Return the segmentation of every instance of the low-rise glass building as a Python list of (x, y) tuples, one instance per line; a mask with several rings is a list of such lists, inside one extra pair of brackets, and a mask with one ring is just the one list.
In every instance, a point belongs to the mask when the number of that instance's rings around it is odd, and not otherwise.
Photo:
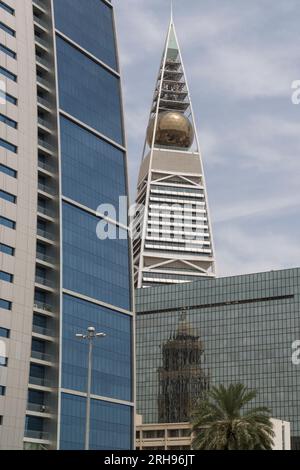
[(143, 423), (181, 423), (189, 420), (194, 404), (204, 391), (217, 384), (242, 383), (258, 392), (255, 405), (269, 406), (273, 417), (291, 422), (292, 447), (300, 449), (300, 364), (297, 358), (297, 343), (300, 339), (300, 316), (299, 312), (300, 268), (286, 270), (198, 281), (186, 284), (165, 286), (137, 290), (136, 298), (137, 320), (137, 411), (143, 418)]

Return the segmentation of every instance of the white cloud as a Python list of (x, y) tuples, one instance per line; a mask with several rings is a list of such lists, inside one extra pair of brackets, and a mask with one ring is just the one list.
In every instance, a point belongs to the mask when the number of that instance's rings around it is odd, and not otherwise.
[[(188, 0), (184, 2), (175, 2), (175, 21), (193, 101), (206, 175), (209, 186), (209, 198), (217, 243), (217, 259), (220, 274), (239, 273), (300, 265), (300, 253), (295, 237), (300, 238), (300, 225), (295, 226), (295, 217), (300, 219), (300, 195), (299, 190), (300, 168), (300, 107), (291, 104), (291, 82), (300, 78), (298, 59), (300, 47), (299, 0), (253, 0), (247, 3), (234, 0)], [(130, 177), (130, 187), (134, 197), (137, 176), (146, 129), (150, 103), (167, 30), (170, 4), (168, 0), (115, 0), (124, 82)], [(284, 223), (278, 232), (277, 222), (284, 217)], [(258, 224), (261, 230), (253, 230)]]
[(219, 229), (216, 257), (219, 274), (223, 276), (281, 269), (288, 267), (295, 267), (299, 265), (300, 257), (300, 244), (295, 240), (291, 240), (288, 234), (274, 233), (267, 229), (264, 233), (254, 235), (250, 228), (245, 229), (240, 226), (226, 225)]

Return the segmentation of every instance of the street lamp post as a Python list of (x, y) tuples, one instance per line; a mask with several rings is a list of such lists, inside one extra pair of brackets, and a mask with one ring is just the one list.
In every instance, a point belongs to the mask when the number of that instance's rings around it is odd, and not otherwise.
[(90, 418), (91, 398), (91, 394), (92, 372), (92, 363), (93, 343), (95, 338), (101, 338), (106, 337), (106, 333), (96, 333), (95, 327), (87, 327), (87, 334), (76, 334), (76, 337), (80, 339), (87, 339), (89, 344), (88, 359), (88, 366), (87, 389), (87, 393), (86, 416), (85, 440), (85, 450), (89, 450), (90, 430)]

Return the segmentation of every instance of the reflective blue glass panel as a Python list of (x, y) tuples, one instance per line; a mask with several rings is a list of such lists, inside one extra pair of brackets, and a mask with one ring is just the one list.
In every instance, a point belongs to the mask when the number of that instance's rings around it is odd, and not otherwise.
[[(101, 219), (69, 204), (63, 203), (63, 284), (64, 288), (119, 307), (130, 310), (130, 303), (129, 248), (128, 239), (119, 239), (118, 233), (118, 238), (101, 240), (97, 237), (97, 226)], [(109, 229), (116, 227), (108, 225)]]
[(87, 374), (88, 345), (86, 341), (76, 338), (75, 334), (85, 332), (88, 324), (94, 326), (97, 332), (104, 332), (107, 337), (95, 339), (93, 349), (92, 376), (92, 393), (96, 395), (131, 401), (132, 396), (131, 391), (132, 382), (131, 377), (131, 317), (82, 300), (68, 295), (64, 295), (63, 302), (63, 329), (62, 352), (62, 388), (85, 392), (86, 388)]
[(117, 210), (119, 202), (119, 196), (125, 196), (126, 192), (124, 153), (93, 134), (67, 119), (61, 117), (61, 147), (63, 195), (95, 210), (101, 204), (112, 204)]
[(86, 50), (111, 67), (116, 69), (116, 51), (113, 20), (111, 8), (103, 2), (98, 0), (54, 0), (56, 28)]
[(119, 79), (100, 65), (92, 60), (76, 48), (57, 36), (57, 49), (60, 107), (65, 111), (79, 120), (118, 143), (123, 144), (123, 137), (121, 115), (120, 92), (120, 86)]
[[(91, 399), (91, 414), (90, 447), (91, 450), (130, 450), (132, 447), (132, 411), (131, 407)], [(61, 407), (61, 433), (60, 450), (80, 450), (84, 448), (85, 423), (86, 409), (86, 399), (82, 397), (73, 396), (69, 394), (62, 394)]]

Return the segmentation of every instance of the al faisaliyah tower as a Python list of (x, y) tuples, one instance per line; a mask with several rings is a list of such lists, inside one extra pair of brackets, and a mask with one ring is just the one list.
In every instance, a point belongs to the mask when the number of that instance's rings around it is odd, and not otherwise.
[(215, 261), (213, 240), (203, 167), (192, 103), (172, 14), (153, 98), (138, 181), (136, 202), (137, 206), (133, 227), (133, 247), (135, 286), (139, 288), (165, 284), (183, 283), (198, 279), (215, 277)]

